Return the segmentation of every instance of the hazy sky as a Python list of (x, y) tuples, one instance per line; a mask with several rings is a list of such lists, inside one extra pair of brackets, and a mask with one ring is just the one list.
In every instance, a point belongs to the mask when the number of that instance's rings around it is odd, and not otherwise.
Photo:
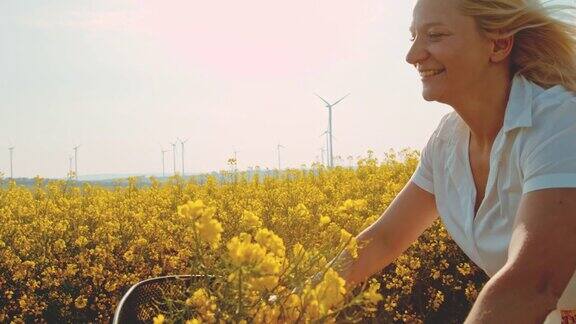
[[(177, 137), (186, 138), (186, 172), (204, 172), (225, 169), (236, 148), (240, 170), (255, 165), (272, 168), (277, 166), (276, 144), (281, 143), (282, 166), (297, 167), (317, 160), (325, 140), (321, 135), (327, 128), (328, 111), (314, 93), (332, 102), (350, 92), (350, 96), (334, 108), (334, 155), (364, 155), (371, 148), (379, 158), (390, 148), (399, 149), (406, 147), (421, 149), (443, 114), (452, 110), (448, 106), (424, 101), (421, 96), (421, 81), (414, 68), (404, 61), (410, 44), (408, 31), (414, 1), (382, 0), (347, 1), (339, 0), (303, 0), (281, 1), (259, 0), (230, 1), (166, 0), (53, 0), (47, 1), (1, 0), (0, 8), (0, 173), (9, 174), (9, 146), (14, 145), (14, 176), (63, 177), (67, 172), (73, 145), (79, 145), (78, 169), (80, 174), (119, 173), (157, 173), (162, 171), (161, 148), (170, 149)], [(172, 171), (172, 152), (166, 155), (166, 170)], [(180, 145), (178, 145), (177, 168), (181, 168)]]

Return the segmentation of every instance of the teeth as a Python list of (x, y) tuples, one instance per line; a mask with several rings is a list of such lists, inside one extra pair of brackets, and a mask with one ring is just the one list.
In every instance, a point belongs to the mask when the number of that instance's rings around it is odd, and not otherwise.
[(429, 70), (421, 71), (419, 72), (421, 77), (427, 77), (439, 74), (445, 70), (441, 69), (438, 69), (440, 70)]

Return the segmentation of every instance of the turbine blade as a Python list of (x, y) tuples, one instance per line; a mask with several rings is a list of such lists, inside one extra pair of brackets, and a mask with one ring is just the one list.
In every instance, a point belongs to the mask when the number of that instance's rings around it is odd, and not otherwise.
[(318, 97), (325, 103), (326, 103), (327, 106), (330, 106), (330, 104), (324, 99), (318, 95), (319, 94), (313, 93)]
[(343, 97), (339, 100), (332, 104), (332, 106), (336, 105), (337, 104), (349, 95), (351, 94), (349, 93)]

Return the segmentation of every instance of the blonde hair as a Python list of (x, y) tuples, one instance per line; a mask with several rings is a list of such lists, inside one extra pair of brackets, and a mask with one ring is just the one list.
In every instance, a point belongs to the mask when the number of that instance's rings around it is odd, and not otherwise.
[(551, 5), (545, 6), (536, 0), (458, 0), (460, 10), (466, 15), (474, 18), (482, 32), (491, 39), (505, 38), (514, 35), (514, 43), (510, 58), (512, 75), (519, 73), (531, 81), (546, 89), (558, 84), (563, 85), (566, 89), (576, 92), (576, 25), (558, 18), (554, 18), (551, 14), (558, 13), (566, 14), (572, 22), (576, 20), (575, 16), (567, 12), (576, 9), (576, 7), (567, 5)]

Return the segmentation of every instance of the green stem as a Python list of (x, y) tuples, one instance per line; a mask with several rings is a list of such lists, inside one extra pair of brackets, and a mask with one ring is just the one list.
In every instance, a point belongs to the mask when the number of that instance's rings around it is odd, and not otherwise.
[(239, 288), (238, 286), (239, 291), (238, 298), (238, 305), (237, 314), (241, 314), (242, 312), (243, 307), (242, 302), (242, 270), (240, 267), (238, 274), (239, 272), (239, 278), (238, 283), (239, 281)]

